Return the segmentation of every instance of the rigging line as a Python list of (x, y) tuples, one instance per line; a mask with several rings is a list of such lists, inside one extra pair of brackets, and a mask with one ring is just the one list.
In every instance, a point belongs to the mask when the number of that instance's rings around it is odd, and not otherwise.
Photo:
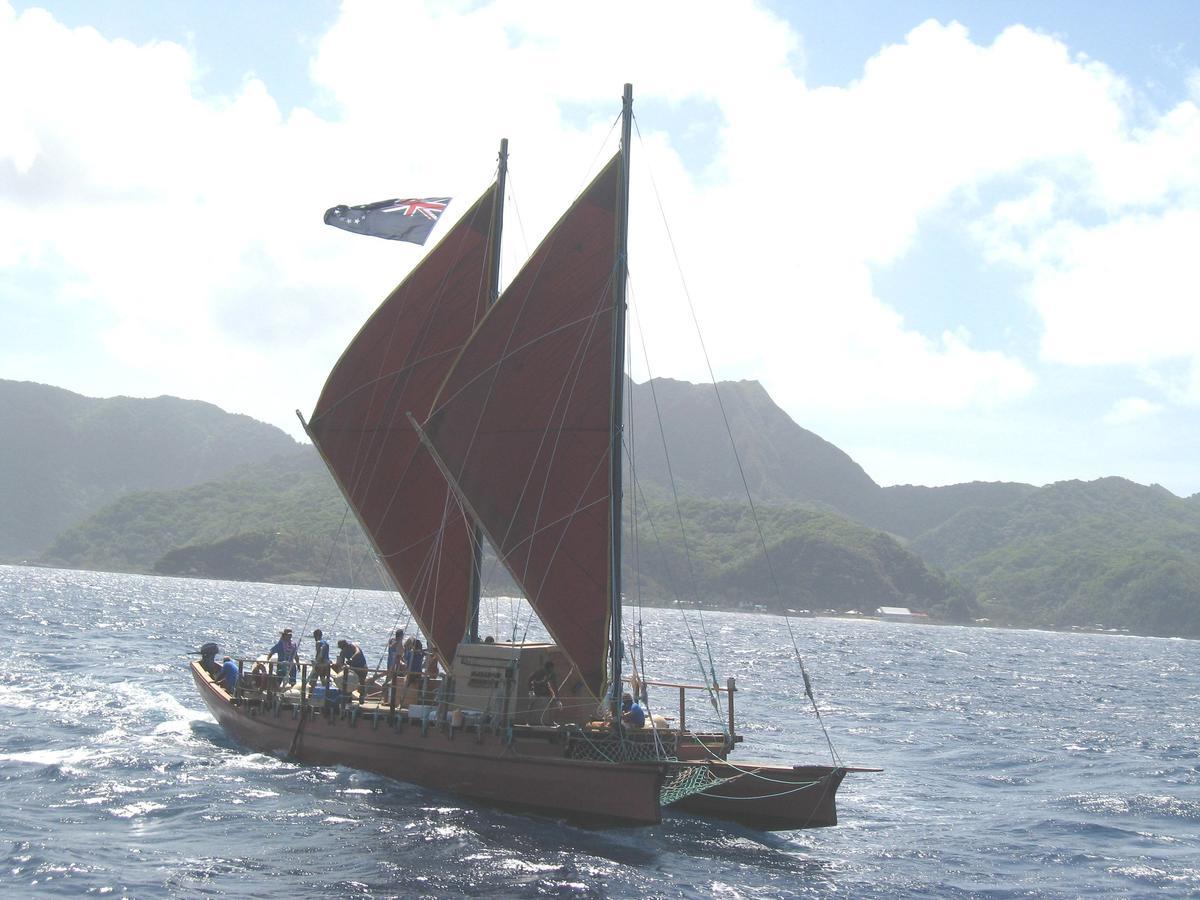
[[(694, 304), (682, 269), (682, 265), (652, 170), (650, 180), (683, 291), (727, 433), (754, 522), (769, 574), (781, 608), (786, 610), (782, 591), (770, 557), (762, 527), (739, 453), (734, 439), (726, 410), (707, 349)], [(806, 692), (835, 762), (839, 761), (838, 756), (820, 713), (789, 616), (784, 612), (783, 616), (804, 681)], [(639, 128), (637, 137), (642, 140)]]
[[(412, 603), (419, 606), (422, 611), (432, 610), (428, 623), (430, 631), (433, 631), (438, 597), (437, 586), (437, 577), (432, 573), (436, 566), (439, 573), (442, 556), (443, 536), (448, 526), (447, 519), (449, 496), (452, 492), (447, 490), (447, 497), (444, 501), (442, 518), (438, 529), (430, 534), (429, 547), (415, 573), (414, 583), (411, 588), (413, 594)], [(418, 616), (419, 626), (424, 634), (424, 624)], [(432, 635), (426, 632), (426, 638), (432, 640)], [(468, 525), (467, 532), (470, 536), (472, 530)], [(410, 606), (410, 614), (415, 614)], [(433, 582), (432, 591), (429, 585)], [(473, 535), (467, 541), (473, 540)]]
[[(438, 308), (443, 302), (454, 267), (443, 274), (433, 295), (416, 338), (405, 355), (404, 363), (395, 374), (403, 374), (403, 378), (396, 381), (391, 389), (391, 395), (385, 402), (385, 408), (393, 404), (394, 400), (405, 390), (416, 365), (424, 359), (423, 349), (430, 337)], [(403, 315), (398, 310), (391, 323), (385, 350), (380, 359), (381, 365), (390, 357), (390, 349), (396, 338)], [(480, 300), (486, 290), (486, 276), (481, 268), (476, 287), (473, 321), (477, 323)], [(459, 235), (458, 242), (460, 248), (470, 236), (465, 230)], [(390, 293), (382, 305), (386, 305), (399, 289), (405, 286), (403, 282)], [(415, 265), (408, 275), (419, 269), (427, 255)], [(374, 457), (375, 464), (372, 469), (377, 469), (380, 456), (377, 451)], [(491, 239), (490, 233), (484, 244), (486, 254)], [(408, 297), (399, 297), (401, 308), (409, 304), (403, 303)], [(381, 432), (376, 432), (371, 439), (378, 438)], [(398, 417), (393, 411), (392, 422)], [(357, 458), (353, 469), (357, 471)], [(497, 200), (493, 195), (493, 207)], [(468, 214), (476, 207), (468, 208)], [(372, 473), (369, 482), (375, 477)]]
[[(633, 550), (634, 579), (637, 611), (636, 633), (640, 639), (632, 645), (640, 652), (641, 660), (640, 672), (644, 683), (645, 677), (645, 664), (644, 645), (641, 641), (644, 614), (638, 519), (637, 492), (635, 491), (631, 500), (629, 537)], [(631, 479), (636, 478), (637, 468), (636, 439), (633, 410), (632, 347), (632, 339), (626, 328), (624, 355), (625, 372), (631, 373), (625, 379), (624, 388), (628, 397), (623, 407), (626, 411), (624, 426), (625, 439), (628, 443), (627, 456)], [(632, 279), (628, 278), (628, 266), (626, 266), (627, 274), (627, 296), (632, 293)], [(635, 671), (638, 671), (638, 659), (633, 655), (632, 662)]]
[[(607, 461), (607, 453), (599, 458), (589, 478), (585, 484), (584, 489), (573, 510), (559, 520), (568, 523), (559, 530), (558, 539), (546, 567), (548, 572), (553, 565), (561, 548), (567, 532), (574, 520), (575, 515), (581, 511), (602, 502), (603, 498), (583, 504), (582, 499), (588, 488), (596, 478)], [(532, 610), (536, 604), (536, 600), (540, 598), (540, 592), (544, 585), (544, 578), (539, 586), (537, 598), (528, 598)], [(543, 527), (550, 527), (556, 523), (551, 523)]]
[(635, 479), (633, 483), (634, 491), (642, 496), (643, 507), (655, 542), (668, 573), (668, 583), (672, 592), (675, 596), (675, 605), (681, 616), (701, 674), (701, 683), (705, 688), (718, 719), (724, 722), (714, 687), (709, 683), (705, 672), (705, 668), (690, 620), (683, 605), (683, 599), (679, 591), (665, 551), (665, 545), (659, 534), (657, 524), (646, 500), (640, 481)]
[[(610, 306), (562, 323), (549, 330), (540, 333), (516, 346), (511, 346), (511, 336), (524, 317), (524, 309), (514, 323), (513, 329), (510, 333), (510, 341), (496, 360), (464, 383), (456, 390), (443, 398), (439, 394), (437, 407), (430, 412), (430, 418), (454, 401), (475, 384), (491, 374), (494, 382), (496, 377), (493, 372), (519, 354), (530, 349), (549, 338), (574, 329), (583, 324), (589, 325), (599, 314), (611, 311)], [(610, 279), (603, 289), (606, 293), (609, 289)], [(530, 290), (536, 283), (536, 275)], [(489, 401), (485, 400), (484, 408)]]
[[(649, 360), (649, 354), (645, 342), (645, 333), (641, 326), (640, 316), (636, 305), (634, 311), (643, 352), (643, 359), (646, 366), (650, 390), (663, 449), (678, 527), (683, 545), (688, 574), (693, 591), (698, 595), (698, 581), (691, 549), (683, 519), (676, 481), (674, 475), (654, 379)], [(693, 605), (699, 618), (701, 631), (709, 664), (709, 672), (705, 673), (704, 666), (697, 647), (697, 656), (700, 666), (702, 682), (714, 686), (709, 690), (710, 700), (720, 719), (719, 703), (715, 690), (717, 683), (715, 665), (703, 615), (697, 601)], [(728, 733), (728, 728), (722, 724), (722, 730)]]
[[(650, 363), (650, 356), (645, 340), (645, 332), (641, 325), (639, 308), (635, 306), (634, 313), (637, 324), (652, 397), (670, 483), (675, 511), (684, 548), (688, 571), (694, 593), (698, 597), (699, 593), (694, 561), (691, 552), (691, 548), (683, 521), (677, 486), (665, 433), (657, 392)], [(702, 680), (717, 685), (718, 681), (715, 671), (715, 664), (704, 618), (702, 607), (698, 601), (693, 604), (700, 621), (700, 627), (709, 664), (709, 672), (706, 676), (701, 663)]]
[[(521, 618), (517, 608), (520, 601), (516, 598), (510, 598), (510, 618), (512, 622), (510, 641), (515, 644), (516, 640), (517, 629)], [(467, 508), (463, 499), (457, 491), (452, 490), (450, 493), (465, 521), (473, 523), (474, 519)], [(497, 611), (494, 631), (500, 634), (498, 612)], [(524, 633), (527, 635), (529, 624), (527, 620)], [(532, 605), (529, 605), (530, 614), (532, 614)], [(524, 644), (525, 640), (523, 635), (521, 643)], [(467, 530), (474, 532), (473, 527)], [(480, 532), (484, 532), (482, 526)], [(518, 583), (518, 588), (522, 587)]]
[[(448, 518), (451, 507), (449, 494), (453, 492), (447, 491), (443, 502), (442, 523), (437, 542), (437, 549), (432, 576), (432, 586), (430, 600), (429, 626), (431, 633), (426, 636), (428, 640), (432, 645), (436, 638), (432, 633), (436, 627), (438, 610), (441, 593), (439, 589), (442, 563), (444, 558), (441, 548), (444, 542), (445, 533), (449, 527)], [(426, 648), (432, 650), (434, 657), (440, 657), (447, 669), (453, 660), (446, 658), (443, 648), (439, 646)], [(468, 546), (473, 545), (473, 538), (468, 538)], [(468, 533), (473, 532), (474, 528), (467, 526)]]
[[(554, 464), (558, 456), (563, 436), (566, 430), (563, 426), (569, 413), (583, 373), (583, 363), (599, 330), (598, 325), (603, 314), (612, 308), (598, 308), (609, 291), (607, 284), (577, 346), (568, 371), (574, 373), (564, 399), (562, 390), (568, 386), (565, 382), (561, 387), (554, 407), (558, 425), (548, 422), (539, 445), (538, 453), (534, 458), (535, 465), (547, 435), (553, 432), (549, 455), (544, 467), (544, 474), (534, 513), (530, 538), (539, 531)], [(568, 522), (563, 528), (558, 543), (538, 586), (538, 600), (545, 583), (546, 575), (553, 563), (566, 532), (573, 522), (574, 516), (582, 509), (581, 503), (592, 483), (591, 477), (584, 485)], [(598, 464), (605, 462), (610, 451), (606, 451), (598, 460)], [(527, 558), (525, 576), (529, 575), (527, 569), (532, 553)], [(524, 502), (525, 493), (523, 489), (519, 502)], [(532, 468), (526, 484), (533, 476)]]
[[(517, 329), (524, 315), (518, 315), (514, 320), (506, 340), (500, 359), (490, 367), (491, 377), (483, 402), (482, 410), (486, 410), (490, 404), (503, 362), (513, 352), (512, 345)], [(533, 293), (533, 287), (537, 284), (543, 269), (551, 255), (551, 251), (559, 239), (558, 222), (547, 237), (548, 243), (546, 252), (542, 255), (534, 274), (529, 288), (520, 302), (520, 310), (522, 314)], [(583, 352), (590, 346), (592, 336), (596, 327), (595, 317), (601, 310), (597, 309), (593, 315), (593, 320), (586, 325), (585, 332), (585, 341), (581, 348), (577, 347), (575, 359), (579, 361), (579, 369), (576, 370), (575, 381), (577, 383), (581, 373)], [(463, 467), (471, 454), (478, 436), (482, 418), (482, 414), (477, 420), (470, 440), (463, 455)], [(546, 474), (539, 502), (539, 510), (544, 499), (548, 484), (550, 471), (549, 467), (556, 455), (557, 441), (561, 439), (561, 429), (557, 434), (555, 447), (547, 464)], [(534, 468), (527, 475), (518, 498), (518, 506), (522, 503), (534, 474)], [(559, 224), (568, 217), (577, 208), (582, 197), (582, 192), (565, 214), (558, 220)], [(515, 521), (510, 519), (503, 541), (496, 546), (498, 552), (504, 547)], [(570, 398), (574, 392), (574, 383), (565, 405), (561, 407), (560, 418), (565, 418), (570, 405)], [(597, 304), (597, 308), (611, 289), (611, 276), (605, 287), (601, 292)], [(528, 577), (529, 556), (527, 558), (523, 577), (519, 580), (523, 587)], [(558, 411), (564, 385), (560, 389), (553, 408)], [(545, 442), (548, 429), (543, 434), (542, 440), (537, 453), (534, 457), (535, 463), (541, 452), (541, 447)], [(598, 152), (589, 166), (589, 171), (595, 164), (595, 160), (600, 158), (602, 152)], [(438, 409), (442, 408), (448, 400), (437, 403)], [(463, 469), (461, 466), (457, 477), (461, 477)], [(543, 248), (539, 247), (535, 253), (536, 257)], [(543, 339), (549, 335), (541, 335), (537, 340)], [(430, 417), (434, 414), (435, 410), (430, 410)], [(482, 372), (479, 377), (484, 377)], [(499, 305), (498, 301), (494, 307)]]
[[(324, 582), (328, 575), (334, 552), (336, 552), (338, 541), (343, 530), (350, 511), (349, 503), (345, 502), (340, 523), (332, 541), (320, 576), (319, 582)], [(310, 621), (323, 585), (318, 583), (315, 590), (300, 633), (305, 634)]]
[[(412, 367), (401, 367), (404, 374), (393, 383), (384, 402), (384, 410), (391, 409), (390, 415), (381, 416), (381, 422), (388, 427), (360, 433), (350, 471), (354, 477), (348, 488), (351, 496), (357, 496), (362, 479), (366, 477), (365, 489), (369, 489), (375, 478), (384, 454), (381, 444), (385, 441), (399, 415), (405, 412), (395, 410), (412, 376)], [(453, 269), (446, 271), (441, 278), (416, 339), (405, 355), (406, 363), (419, 355), (432, 330), (436, 310), (442, 304)], [(391, 348), (397, 338), (403, 316), (397, 311), (392, 318), (384, 351), (380, 359), (381, 368), (390, 355)], [(397, 291), (406, 287), (403, 282), (390, 293), (381, 306), (387, 305)], [(485, 289), (483, 283), (484, 276), (481, 269), (480, 282), (477, 288), (476, 309), (479, 304), (479, 292)], [(460, 246), (468, 239), (468, 233), (464, 231), (457, 237)], [(370, 407), (374, 402), (378, 386), (378, 381), (372, 391)], [(397, 298), (403, 308), (406, 296)], [(426, 256), (410, 272), (418, 270)]]
[[(534, 257), (538, 256), (544, 245), (547, 251), (543, 254), (533, 275), (529, 288), (520, 302), (520, 312), (514, 320), (499, 359), (485, 371), (492, 371), (492, 378), (484, 399), (482, 410), (486, 410), (491, 401), (500, 367), (509, 356), (511, 352), (516, 352), (549, 335), (544, 335), (516, 348), (512, 348), (512, 342), (518, 326), (523, 319), (525, 307), (529, 300), (545, 266), (551, 256), (551, 252), (559, 239), (558, 227), (578, 206), (586, 187), (581, 191), (576, 191), (576, 199), (564, 214), (560, 217), (534, 253)], [(449, 397), (442, 401), (440, 396), (435, 398), (436, 408), (430, 410), (426, 418), (430, 418), (454, 397)], [(478, 434), (479, 422), (477, 422), (470, 441), (464, 454), (464, 461), (470, 454)], [(600, 158), (602, 151), (598, 151), (589, 165), (588, 172), (595, 166), (595, 161)], [(507, 289), (489, 310), (496, 308), (507, 295)], [(568, 328), (576, 323), (572, 322), (560, 327)], [(506, 304), (514, 301), (505, 300)], [(483, 377), (484, 373), (480, 373), (479, 377)], [(591, 182), (585, 182), (589, 187)], [(462, 476), (460, 471), (456, 476)], [(612, 127), (608, 135), (611, 136)]]
[[(401, 412), (399, 402), (418, 364), (428, 358), (421, 354), (429, 339), (436, 313), (446, 292), (452, 271), (447, 271), (441, 279), (416, 340), (406, 354), (406, 365), (396, 371), (389, 395), (384, 402), (384, 410), (391, 410), (390, 414), (382, 416), (380, 422), (384, 427), (368, 432), (360, 433), (350, 466), (351, 482), (348, 487), (346, 500), (360, 495), (360, 488), (367, 491), (376, 478), (384, 458), (384, 447)], [(386, 521), (420, 449), (418, 441), (413, 447), (400, 475), (393, 483), (391, 492), (382, 514)], [(398, 332), (401, 316), (397, 314), (393, 316), (387, 339), (387, 348), (381, 358), (381, 366), (387, 359)], [(481, 296), (485, 290), (483, 270), (476, 288), (476, 300), (473, 321), (478, 321)], [(383, 377), (381, 373), (373, 383), (371, 397), (373, 402)], [(387, 305), (399, 289), (404, 287), (404, 282), (392, 291), (380, 306)], [(382, 579), (385, 586), (390, 582), (400, 589), (399, 579), (392, 577)], [(469, 236), (464, 230), (459, 239), (460, 246)], [(489, 230), (485, 252), (490, 245), (491, 235)], [(493, 205), (503, 199), (493, 196)], [(365, 464), (365, 459), (370, 459), (370, 467)]]
[[(495, 368), (509, 356), (511, 341), (517, 325), (523, 316), (524, 306), (529, 300), (529, 296), (532, 291), (533, 286), (537, 284), (541, 272), (550, 256), (550, 252), (558, 241), (558, 227), (576, 208), (582, 198), (583, 193), (595, 178), (589, 179), (585, 178), (580, 181), (584, 186), (582, 189), (575, 192), (576, 199), (571, 205), (565, 213), (556, 220), (554, 225), (543, 239), (541, 244), (536, 248), (533, 255), (526, 258), (530, 260), (537, 256), (544, 245), (547, 252), (543, 255), (531, 282), (530, 289), (526, 294), (525, 298), (521, 301), (521, 307), (522, 313), (514, 321), (513, 329), (510, 332), (509, 337), (506, 342), (499, 361), (494, 366), (488, 368)], [(601, 157), (603, 150), (603, 143), (607, 142), (613, 131), (613, 127), (611, 125), (609, 133), (605, 138), (601, 145), (601, 149), (595, 154), (586, 171), (590, 172), (595, 167), (596, 161)], [(426, 420), (431, 417), (452, 398), (446, 398), (446, 400), (441, 402), (440, 391), (439, 396), (435, 397), (436, 407), (431, 409), (426, 417)], [(488, 313), (497, 306), (507, 293), (507, 289), (489, 309)], [(484, 400), (484, 410), (486, 408), (492, 393), (490, 388)], [(508, 183), (512, 185), (512, 172), (508, 173)], [(474, 434), (472, 440), (469, 444), (467, 454), (474, 442)], [(518, 221), (520, 225), (520, 215), (518, 210)], [(469, 336), (467, 343), (471, 342)], [(513, 352), (522, 348), (518, 347)], [(569, 327), (570, 323), (563, 327)], [(509, 303), (514, 301), (505, 301)], [(485, 314), (484, 319), (488, 316)]]
[[(534, 518), (535, 527), (538, 521), (549, 483), (550, 473), (563, 433), (561, 424), (570, 410), (572, 400), (582, 374), (582, 362), (596, 334), (600, 317), (606, 310), (601, 304), (611, 291), (611, 276), (601, 291), (592, 315), (578, 318), (562, 328), (555, 329), (556, 332), (581, 324), (587, 324), (584, 332), (576, 346), (574, 356), (568, 368), (568, 372), (574, 372), (574, 378), (565, 380), (560, 386), (551, 410), (561, 423), (558, 429), (553, 429), (550, 422), (543, 431), (529, 471), (526, 475), (517, 499), (517, 508), (524, 504), (525, 497), (529, 494), (536, 470), (536, 464), (552, 430), (555, 435), (545, 467), (545, 474)], [(501, 361), (491, 367), (492, 376), (484, 402), (484, 409), (491, 402), (491, 398), (499, 378), (500, 366), (508, 354), (520, 318), (518, 317), (510, 331)], [(508, 546), (509, 539), (516, 524), (516, 516), (509, 521), (501, 541), (495, 545), (498, 553), (502, 554), (506, 561), (511, 555), (513, 548)], [(530, 553), (526, 558), (525, 567), (518, 581), (528, 594), (529, 590), (527, 583), (529, 574), (528, 568), (531, 560)], [(482, 416), (477, 421), (471, 439), (464, 457), (463, 467), (479, 432)], [(559, 541), (547, 566), (547, 572), (562, 542), (568, 524), (560, 535)], [(522, 310), (532, 294), (532, 285), (522, 301)], [(541, 585), (533, 597), (528, 599), (531, 604), (535, 604), (540, 595)], [(579, 511), (578, 501), (575, 509), (569, 516)], [(530, 346), (537, 341), (532, 340), (523, 346)], [(592, 483), (590, 478), (585, 489)], [(532, 540), (532, 535), (524, 540)], [(535, 275), (534, 284), (539, 276)], [(544, 334), (539, 339), (549, 336)], [(543, 260), (543, 265), (549, 254)], [(602, 457), (601, 462), (607, 457)]]
[(528, 259), (530, 255), (529, 250), (529, 241), (524, 226), (518, 201), (516, 195), (514, 174), (511, 169), (507, 173), (506, 178), (507, 190), (512, 199), (512, 204), (517, 221), (518, 229), (520, 233), (523, 252), (522, 259)]

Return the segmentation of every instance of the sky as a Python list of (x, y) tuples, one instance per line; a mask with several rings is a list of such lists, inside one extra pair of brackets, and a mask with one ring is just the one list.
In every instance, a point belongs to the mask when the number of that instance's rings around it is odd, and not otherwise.
[(1200, 489), (1200, 13), (1193, 2), (704, 2), (314, 2), (191, 0), (0, 3), (0, 378), (44, 382), (94, 397), (171, 395), (201, 399), (301, 434), (294, 410), (310, 412), (328, 371), (364, 319), (422, 255), (422, 248), (343, 233), (321, 223), (325, 208), (401, 196), (454, 196), (439, 233), (492, 181), (500, 137), (512, 148), (503, 277), (509, 276), (613, 150), (622, 84), (634, 83), (636, 117), (630, 291), (634, 377), (758, 379), (793, 420), (845, 450), (880, 484), (1019, 481), (1037, 484), (1118, 475), (1188, 496)]

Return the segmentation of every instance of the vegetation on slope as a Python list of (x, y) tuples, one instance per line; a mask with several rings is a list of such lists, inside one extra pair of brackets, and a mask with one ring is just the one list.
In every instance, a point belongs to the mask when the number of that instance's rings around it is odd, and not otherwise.
[[(948, 619), (982, 615), (1014, 624), (1101, 625), (1150, 633), (1200, 636), (1200, 493), (1186, 499), (1117, 479), (1036, 487), (1012, 483), (879, 487), (843, 452), (792, 422), (755, 382), (723, 383), (720, 387), (745, 474), (759, 507), (771, 562), (763, 556), (712, 387), (661, 380), (633, 388), (632, 431), (636, 436), (638, 482), (650, 499), (641, 522), (641, 576), (627, 571), (626, 590), (656, 602), (696, 599), (705, 605), (837, 609), (898, 605), (927, 609)], [(42, 561), (69, 566), (204, 576), (368, 586), (380, 583), (364, 539), (314, 452), (273, 428), (204, 404), (170, 399), (97, 401), (45, 386), (0, 382), (0, 409), (19, 425), (0, 451), (0, 556), (59, 536)], [(661, 416), (688, 542), (680, 538), (657, 427)], [(250, 465), (222, 477), (235, 462)]]
[(966, 509), (912, 543), (918, 552), (976, 590), (991, 617), (1012, 623), (1067, 626), (1101, 625), (1152, 634), (1200, 637), (1200, 508), (1157, 487), (1145, 487), (1116, 477), (1089, 482), (1069, 481), (1047, 486), (1006, 507)]
[(296, 450), (299, 445), (278, 429), (245, 416), (228, 414), (211, 404), (168, 397), (95, 399), (40, 384), (0, 380), (0, 420), (5, 422), (4, 439), (0, 444), (0, 560), (20, 561), (40, 554), (60, 533), (113, 500), (132, 491), (172, 489), (209, 481), (238, 466)]
[(687, 541), (680, 536), (673, 508), (664, 501), (649, 503), (650, 518), (669, 527), (641, 528), (644, 543), (641, 552), (643, 574), (666, 600), (674, 597), (694, 572), (699, 602), (709, 605), (755, 607), (776, 611), (799, 609), (874, 612), (879, 605), (911, 606), (950, 620), (964, 621), (971, 615), (970, 594), (938, 573), (887, 534), (862, 526), (830, 512), (799, 504), (766, 504), (757, 508), (762, 537), (747, 503), (689, 498), (679, 504)]

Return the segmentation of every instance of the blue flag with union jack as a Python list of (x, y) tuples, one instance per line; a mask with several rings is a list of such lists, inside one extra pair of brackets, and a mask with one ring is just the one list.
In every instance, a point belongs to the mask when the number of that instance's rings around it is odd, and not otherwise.
[(446, 197), (417, 199), (392, 199), (369, 204), (353, 206), (336, 206), (326, 211), (324, 217), (325, 223), (351, 232), (393, 240), (402, 240), (423, 245), (452, 198)]

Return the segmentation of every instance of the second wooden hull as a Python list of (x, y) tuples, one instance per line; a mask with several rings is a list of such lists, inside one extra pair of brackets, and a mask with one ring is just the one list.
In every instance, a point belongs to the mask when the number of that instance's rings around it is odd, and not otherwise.
[(847, 769), (824, 766), (777, 766), (748, 763), (738, 764), (713, 762), (709, 767), (717, 778), (729, 779), (709, 789), (678, 801), (672, 807), (701, 815), (734, 821), (764, 830), (789, 830), (833, 826), (837, 824), (836, 793), (846, 773)]

